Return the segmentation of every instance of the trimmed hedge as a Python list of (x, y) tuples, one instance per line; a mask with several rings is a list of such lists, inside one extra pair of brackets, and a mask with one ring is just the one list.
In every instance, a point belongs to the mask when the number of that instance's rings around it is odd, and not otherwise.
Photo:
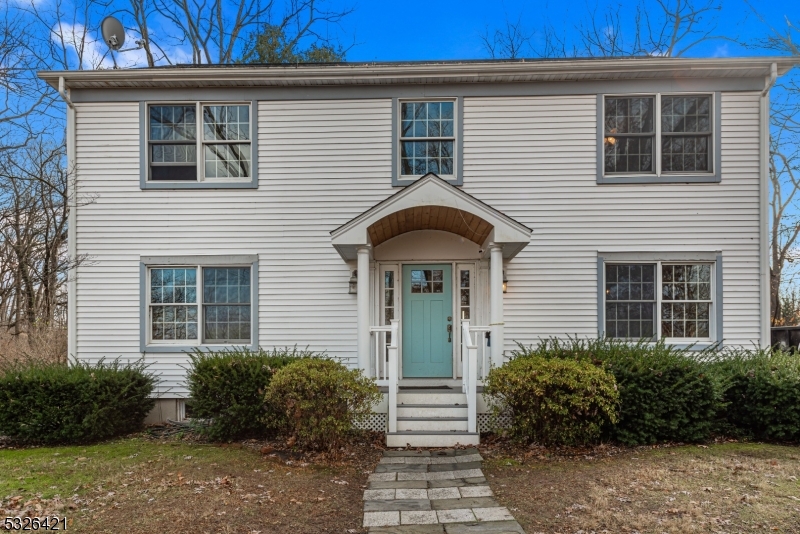
[(267, 389), (275, 373), (280, 369), (300, 359), (315, 356), (313, 352), (295, 348), (252, 351), (246, 348), (207, 352), (196, 350), (190, 354), (191, 366), (187, 374), (187, 384), (191, 399), (189, 403), (194, 417), (208, 420), (208, 425), (198, 425), (197, 429), (212, 440), (225, 441), (247, 437), (262, 437), (275, 430), (279, 423), (275, 419), (275, 410), (267, 406), (264, 400)]
[(572, 339), (566, 340), (550, 339), (542, 341), (537, 347), (521, 348), (513, 354), (518, 358), (534, 357), (586, 361), (602, 367), (614, 376), (619, 389), (620, 409), (618, 423), (606, 427), (606, 436), (628, 445), (650, 444), (663, 441), (696, 442), (708, 440), (715, 425), (715, 416), (720, 404), (722, 389), (720, 382), (708, 369), (706, 362), (711, 351), (694, 352), (669, 346), (662, 342), (653, 344), (643, 341), (636, 343), (610, 339)]
[(156, 402), (151, 396), (157, 381), (141, 362), (124, 365), (117, 360), (110, 363), (101, 362), (96, 365), (78, 363), (69, 366), (61, 364), (31, 364), (7, 369), (0, 377), (0, 434), (26, 442), (47, 444), (92, 442), (106, 439), (138, 430)]
[(720, 411), (721, 421), (727, 425), (726, 431), (761, 440), (800, 441), (800, 355), (795, 352), (788, 353), (779, 351), (740, 351), (726, 357), (720, 357), (710, 366), (724, 384), (724, 403)]
[(590, 362), (529, 356), (515, 358), (503, 367), (492, 369), (487, 378), (484, 394), (492, 406), (495, 416), (510, 408), (513, 423), (510, 430), (512, 437), (529, 442), (534, 441), (548, 445), (580, 445), (596, 441), (600, 436), (602, 428), (617, 421), (617, 407), (619, 396), (614, 377)]
[(332, 451), (338, 449), (344, 441), (347, 434), (354, 429), (354, 424), (372, 412), (372, 408), (382, 397), (374, 380), (363, 375), (360, 370), (350, 370), (340, 363), (329, 359), (313, 358), (296, 361), (277, 371), (273, 377), (266, 395), (267, 403), (277, 408), (282, 416), (283, 430), (288, 436), (288, 443), (311, 449)]

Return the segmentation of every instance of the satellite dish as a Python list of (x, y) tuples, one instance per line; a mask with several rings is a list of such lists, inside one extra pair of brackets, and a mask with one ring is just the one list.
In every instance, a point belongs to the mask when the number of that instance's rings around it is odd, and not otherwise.
[(125, 33), (123, 25), (119, 20), (112, 16), (106, 16), (101, 23), (101, 31), (104, 40), (112, 51), (119, 51), (125, 43)]

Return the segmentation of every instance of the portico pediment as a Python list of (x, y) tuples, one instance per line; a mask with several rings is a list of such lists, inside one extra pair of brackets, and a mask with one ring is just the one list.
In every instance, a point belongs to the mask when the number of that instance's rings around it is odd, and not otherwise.
[(434, 230), (447, 231), (461, 236), (483, 246), (490, 242), (503, 245), (503, 257), (509, 260), (529, 243), (532, 231), (527, 227), (431, 173), (364, 212), (332, 232), (332, 243), (344, 260), (355, 260), (357, 247), (368, 245), (376, 246), (406, 232), (422, 230)]

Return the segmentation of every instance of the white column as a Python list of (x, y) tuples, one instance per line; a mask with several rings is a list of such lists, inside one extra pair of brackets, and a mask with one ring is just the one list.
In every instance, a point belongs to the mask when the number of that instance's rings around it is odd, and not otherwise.
[(489, 245), (490, 255), (490, 311), (491, 345), (492, 367), (499, 367), (503, 365), (504, 328), (503, 294), (502, 290), (503, 280), (503, 266), (502, 245), (492, 243)]
[(359, 368), (370, 377), (370, 336), (369, 283), (370, 274), (369, 263), (369, 256), (370, 252), (368, 246), (362, 246), (357, 249), (357, 340), (358, 362)]

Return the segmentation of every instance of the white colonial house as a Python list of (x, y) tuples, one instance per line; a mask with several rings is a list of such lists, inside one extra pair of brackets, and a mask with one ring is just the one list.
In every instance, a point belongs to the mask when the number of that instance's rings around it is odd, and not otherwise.
[(710, 59), (634, 59), (188, 67), (40, 73), (68, 102), (68, 153), (76, 174), (69, 228), (70, 254), (83, 260), (69, 283), (69, 354), (89, 363), (104, 358), (145, 359), (163, 380), (154, 419), (182, 417), (187, 350), (243, 346), (271, 348), (297, 345), (334, 356), (376, 378), (386, 394), (371, 424), (386, 431), (389, 445), (444, 445), (476, 443), (487, 412), (479, 387), (490, 366), (501, 366), (518, 343), (529, 344), (550, 336), (652, 338), (678, 345), (766, 346), (768, 342), (767, 184), (768, 90), (792, 62), (782, 58)]

